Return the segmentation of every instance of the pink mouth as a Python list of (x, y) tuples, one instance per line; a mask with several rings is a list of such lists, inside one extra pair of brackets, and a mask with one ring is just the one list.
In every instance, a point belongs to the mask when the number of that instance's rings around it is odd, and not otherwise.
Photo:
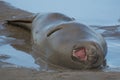
[(82, 61), (86, 61), (87, 59), (87, 57), (85, 48), (79, 48), (81, 49), (73, 50), (73, 56), (81, 60)]

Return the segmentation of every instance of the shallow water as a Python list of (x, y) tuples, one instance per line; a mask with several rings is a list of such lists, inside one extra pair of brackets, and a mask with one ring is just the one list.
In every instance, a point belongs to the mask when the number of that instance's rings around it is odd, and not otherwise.
[[(104, 29), (106, 28), (102, 29), (96, 27), (97, 32), (101, 33), (102, 34), (105, 32), (110, 32), (106, 34), (103, 36), (107, 36), (105, 38), (107, 43), (108, 49), (107, 56), (106, 56), (108, 68), (107, 68), (103, 71), (113, 71), (120, 72), (120, 61), (119, 63), (120, 59), (119, 56), (120, 58), (120, 50), (119, 52), (120, 48), (120, 35), (117, 34), (120, 34), (119, 27), (120, 29), (120, 25), (117, 29), (117, 31), (115, 30), (109, 31), (111, 30), (108, 30)], [(109, 27), (109, 29), (111, 29), (116, 26), (111, 27), (113, 26)], [(116, 34), (116, 36), (113, 36), (113, 34)]]
[[(14, 65), (6, 65), (6, 67), (11, 67), (9, 66), (13, 67), (11, 66), (20, 67), (33, 68), (38, 69), (39, 67), (39, 65), (35, 64), (35, 61), (33, 57), (27, 53), (19, 50), (17, 50), (9, 44), (5, 44), (7, 45), (0, 46), (0, 57), (1, 57), (0, 61), (12, 64)], [(3, 56), (3, 60), (2, 58)], [(5, 65), (4, 66), (5, 68)]]
[[(120, 2), (119, 0), (112, 0), (113, 2), (106, 0), (105, 3), (103, 4), (102, 3), (105, 1), (101, 0), (99, 5), (97, 4), (100, 2), (96, 2), (96, 3), (93, 7), (92, 5), (91, 7), (92, 3), (91, 1), (90, 4), (86, 2), (85, 1), (87, 0), (82, 0), (84, 1), (82, 3), (79, 2), (80, 4), (77, 4), (78, 2), (75, 2), (78, 6), (71, 6), (73, 4), (72, 1), (68, 1), (71, 2), (71, 5), (70, 4), (64, 9), (68, 9), (68, 11), (63, 9), (65, 8), (59, 9), (61, 4), (62, 5), (64, 6), (67, 5), (62, 3), (65, 1), (61, 1), (57, 2), (55, 0), (56, 5), (60, 5), (56, 7), (50, 5), (54, 3), (55, 2), (50, 2), (46, 3), (45, 1), (38, 0), (41, 1), (39, 5), (38, 2), (35, 2), (32, 0), (29, 1), (29, 4), (27, 4), (28, 2), (24, 0), (17, 1), (15, 0), (5, 0), (11, 3), (13, 5), (20, 8), (33, 12), (40, 12), (38, 11), (45, 12), (52, 12), (56, 11), (58, 12), (62, 12), (66, 14), (71, 16), (75, 16), (78, 20), (88, 25), (94, 25), (92, 24), (100, 25), (104, 25), (119, 24), (117, 21), (117, 20), (120, 16), (118, 13), (120, 14), (119, 10), (118, 9), (120, 6), (120, 5), (117, 4)], [(4, 63), (3, 64), (1, 67), (22, 67), (31, 68), (40, 69), (40, 66), (35, 62), (35, 58), (32, 57), (30, 48), (32, 48), (29, 40), (26, 44), (26, 42), (24, 42), (31, 38), (29, 38), (23, 37), (25, 36), (28, 34), (31, 35), (28, 33), (26, 34), (26, 32), (21, 30), (19, 34), (16, 28), (14, 29), (12, 28), (13, 31), (10, 30), (10, 28), (6, 30), (8, 31), (6, 32), (4, 32), (6, 29), (4, 29), (4, 27), (0, 25), (0, 62)], [(109, 29), (104, 28), (100, 28), (96, 26), (97, 27), (94, 27), (97, 31), (98, 32), (104, 35), (108, 45), (108, 53), (106, 57), (107, 59), (107, 65), (110, 66), (103, 71), (116, 71), (120, 72), (120, 51), (120, 26), (114, 29), (112, 28), (114, 27), (110, 26)], [(90, 8), (97, 7), (101, 9), (99, 10), (105, 10), (103, 8), (108, 11), (105, 12), (102, 17), (97, 13), (96, 12), (102, 12), (97, 10), (99, 9), (92, 9), (86, 8), (85, 12), (86, 14), (81, 13), (81, 11), (83, 12), (85, 5), (87, 5), (89, 4)], [(84, 7), (80, 8), (80, 10), (79, 12), (77, 7), (82, 7), (79, 5), (83, 3), (85, 4), (83, 5)], [(32, 1), (32, 4), (37, 4), (34, 6), (30, 6), (31, 4)], [(93, 15), (91, 12), (95, 12), (95, 14), (97, 15)], [(102, 4), (103, 6), (101, 8), (101, 5), (100, 4)], [(106, 15), (109, 13), (109, 16), (107, 16)], [(9, 35), (11, 34), (14, 35), (14, 36)], [(112, 35), (114, 34), (118, 36), (116, 36)], [(53, 9), (54, 9), (55, 7), (55, 10), (50, 10)], [(91, 13), (91, 14), (88, 15), (88, 13)], [(49, 10), (48, 8), (49, 6), (50, 8)], [(73, 11), (76, 10), (77, 8), (77, 11)], [(51, 3), (51, 4), (50, 4), (47, 3)], [(39, 6), (40, 8), (37, 7)], [(113, 12), (115, 13), (110, 13)], [(47, 6), (45, 5), (47, 4)], [(106, 9), (105, 7), (106, 5)], [(108, 8), (109, 6), (109, 10)], [(104, 17), (105, 15), (106, 17)], [(25, 33), (26, 35), (24, 35)], [(19, 35), (20, 37), (18, 37)], [(24, 36), (22, 37), (20, 36)], [(41, 6), (43, 7), (40, 7)], [(72, 12), (69, 12), (70, 11)], [(112, 17), (109, 17), (110, 16)]]
[[(35, 59), (28, 53), (24, 52), (26, 51), (19, 50), (12, 45), (23, 45), (24, 43), (24, 41), (20, 39), (17, 39), (12, 37), (8, 37), (8, 35), (4, 35), (10, 32), (5, 33), (7, 32), (4, 32), (4, 34), (0, 34), (0, 62), (4, 63), (6, 64), (0, 65), (0, 67), (23, 67), (30, 68), (39, 69), (40, 66), (35, 63)], [(4, 31), (2, 30), (8, 30), (6, 29), (1, 30), (3, 29), (1, 29), (0, 32)], [(2, 27), (2, 25), (0, 26), (1, 27)]]

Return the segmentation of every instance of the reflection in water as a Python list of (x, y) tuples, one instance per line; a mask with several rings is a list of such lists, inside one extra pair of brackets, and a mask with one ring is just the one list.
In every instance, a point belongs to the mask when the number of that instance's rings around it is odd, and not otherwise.
[(15, 39), (15, 38), (8, 37), (4, 36), (0, 36), (0, 46), (13, 42)]
[[(10, 45), (11, 44), (6, 44), (5, 46), (5, 44), (2, 46), (0, 46), (0, 61), (12, 64), (17, 66), (18, 67), (34, 68), (37, 69), (39, 68), (39, 65), (35, 64), (35, 61), (33, 57), (27, 53), (26, 53), (22, 51), (17, 50)], [(2, 58), (3, 56), (4, 58), (5, 59)]]

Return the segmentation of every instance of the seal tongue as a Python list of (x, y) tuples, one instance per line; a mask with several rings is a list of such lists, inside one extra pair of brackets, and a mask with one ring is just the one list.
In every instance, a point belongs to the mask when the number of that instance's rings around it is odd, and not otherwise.
[(73, 57), (74, 56), (78, 58), (80, 58), (80, 60), (85, 61), (86, 59), (86, 55), (85, 50), (86, 49), (82, 48), (78, 50), (77, 50), (73, 53)]

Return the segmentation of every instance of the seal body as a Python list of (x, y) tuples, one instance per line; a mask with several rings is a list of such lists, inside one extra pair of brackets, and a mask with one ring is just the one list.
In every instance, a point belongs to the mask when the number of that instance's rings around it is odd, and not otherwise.
[(68, 68), (77, 69), (84, 69), (95, 68), (99, 67), (103, 65), (105, 61), (105, 57), (107, 52), (107, 47), (106, 43), (104, 39), (101, 35), (97, 33), (92, 29), (90, 27), (80, 23), (76, 22), (74, 19), (62, 14), (58, 13), (48, 13), (44, 14), (38, 14), (34, 19), (32, 23), (32, 33), (34, 44), (38, 45), (39, 48), (41, 52), (38, 54), (42, 55), (40, 57), (44, 60), (46, 60), (51, 63), (56, 65), (63, 66)]
[(107, 53), (107, 47), (106, 43), (104, 39), (101, 35), (97, 33), (92, 29), (90, 27), (75, 21), (76, 20), (65, 15), (58, 13), (47, 13), (45, 14), (38, 14), (35, 16), (31, 18), (29, 18), (29, 20), (22, 19), (7, 21), (10, 23), (14, 23), (23, 22), (25, 23), (32, 22), (32, 28), (30, 27), (26, 27), (30, 29), (31, 29), (33, 40), (34, 44), (38, 46), (36, 47), (39, 48), (39, 56), (41, 59), (46, 61), (52, 64), (57, 65), (68, 68), (77, 69), (84, 69), (97, 68), (103, 66), (105, 62), (105, 57)]

